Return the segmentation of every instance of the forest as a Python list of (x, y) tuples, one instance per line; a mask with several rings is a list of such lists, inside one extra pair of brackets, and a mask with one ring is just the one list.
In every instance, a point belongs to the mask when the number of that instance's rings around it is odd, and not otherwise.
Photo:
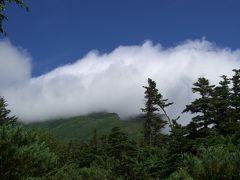
[[(144, 97), (145, 101), (144, 107), (141, 110), (144, 116), (143, 126), (140, 140), (134, 140), (130, 138), (128, 134), (122, 131), (120, 127), (113, 127), (110, 133), (99, 136), (97, 128), (94, 130), (93, 135), (89, 141), (85, 143), (63, 143), (48, 132), (26, 127), (17, 120), (17, 117), (10, 115), (10, 111), (7, 103), (2, 96), (0, 100), (0, 171), (1, 179), (5, 180), (32, 179), (48, 179), (52, 180), (65, 179), (87, 179), (91, 180), (114, 179), (129, 179), (133, 180), (138, 179), (157, 179), (176, 180), (181, 179), (188, 180), (195, 179), (204, 180), (239, 179), (240, 177), (240, 100), (240, 69), (233, 69), (233, 77), (221, 76), (221, 81), (216, 85), (211, 85), (208, 79), (201, 77), (193, 84), (192, 92), (197, 94), (197, 98), (183, 109), (183, 113), (190, 113), (192, 118), (190, 122), (186, 125), (178, 123), (179, 117), (171, 118), (167, 112), (167, 108), (173, 104), (163, 97), (156, 87), (155, 81), (148, 78), (148, 85), (143, 87), (145, 91)], [(169, 133), (163, 132), (166, 127), (169, 127)]]
[[(156, 82), (152, 79), (147, 79), (147, 84), (144, 88), (144, 106), (140, 109), (142, 120), (140, 129), (138, 122), (116, 122), (112, 119), (118, 119), (118, 115), (113, 112), (109, 112), (105, 126), (120, 125), (112, 127), (110, 131), (99, 132), (98, 128), (94, 129), (90, 136), (88, 130), (70, 136), (81, 139), (80, 141), (70, 141), (66, 138), (63, 140), (47, 130), (35, 128), (26, 125), (17, 117), (13, 115), (6, 99), (0, 93), (0, 180), (156, 180), (233, 180), (240, 179), (240, 69), (233, 69), (231, 78), (222, 74), (219, 84), (211, 84), (207, 77), (199, 77), (192, 86), (192, 92), (196, 95), (196, 99), (182, 109), (183, 114), (187, 113), (191, 119), (185, 119), (186, 125), (179, 122), (181, 114), (177, 117), (172, 117), (168, 112), (168, 108), (173, 105), (157, 88)], [(55, 42), (62, 46), (66, 44), (71, 48), (71, 53), (75, 47), (69, 45), (75, 38), (82, 43), (90, 42), (91, 47), (110, 44), (108, 40), (113, 39), (114, 44), (120, 42), (114, 37), (119, 37), (121, 44), (131, 44), (136, 35), (142, 38), (155, 37), (151, 32), (157, 32), (156, 37), (166, 37), (174, 42), (181, 40), (179, 32), (184, 32), (184, 39), (189, 32), (189, 37), (205, 37), (208, 28), (212, 34), (220, 39), (229, 39), (237, 44), (238, 30), (238, 14), (234, 10), (234, 4), (228, 12), (225, 4), (219, 10), (213, 1), (213, 9), (208, 9), (211, 4), (204, 4), (199, 11), (181, 2), (184, 7), (180, 12), (170, 6), (167, 10), (165, 5), (152, 5), (148, 12), (145, 8), (150, 4), (142, 4), (142, 7), (134, 2), (134, 14), (128, 13), (125, 3), (118, 16), (114, 15), (117, 11), (113, 7), (121, 8), (118, 4), (105, 9), (95, 3), (85, 10), (84, 1), (79, 5), (72, 5), (78, 8), (76, 12), (71, 12), (70, 6), (64, 6), (64, 1), (58, 2), (52, 6), (50, 1), (46, 1), (44, 6), (39, 7), (40, 16), (45, 18), (33, 20), (37, 23), (36, 29), (33, 23), (28, 27), (21, 18), (15, 20), (16, 26), (5, 28), (4, 22), (8, 21), (8, 14), (6, 10), (14, 4), (29, 12), (30, 8), (21, 0), (0, 0), (0, 34), (7, 35), (7, 31), (11, 29), (12, 37), (17, 44), (22, 44), (16, 39), (25, 39), (39, 36), (43, 42), (33, 40), (35, 49), (53, 51), (49, 49), (51, 42)], [(67, 37), (75, 32), (78, 34), (64, 43), (62, 35)], [(61, 50), (57, 48), (56, 54), (47, 55), (44, 59), (50, 59), (58, 55)], [(87, 14), (78, 14), (82, 10), (101, 18), (95, 19)], [(61, 126), (62, 135), (67, 137), (66, 133), (72, 130), (62, 131), (67, 127)], [(58, 10), (55, 21), (52, 16), (46, 16)], [(79, 27), (68, 24), (69, 20), (75, 18), (73, 25), (80, 24)], [(83, 33), (83, 39), (77, 38), (85, 28), (87, 33)], [(113, 13), (101, 16), (102, 12), (106, 13), (110, 8)], [(54, 30), (51, 35), (46, 34), (52, 26)], [(124, 33), (111, 34), (121, 28)], [(228, 54), (229, 50), (224, 49), (221, 55)], [(131, 135), (127, 132), (130, 128), (135, 128)], [(91, 120), (85, 119), (81, 124), (87, 124)], [(36, 51), (35, 54), (43, 54), (47, 51)], [(40, 34), (29, 35), (39, 29)], [(140, 13), (134, 20), (135, 11)], [(94, 35), (88, 36), (91, 31), (95, 31)], [(165, 28), (167, 34), (160, 34)], [(96, 121), (89, 126), (95, 126), (98, 122)], [(90, 40), (100, 39), (99, 43)], [(65, 28), (63, 35), (58, 34)], [(214, 46), (214, 52), (220, 50)], [(104, 25), (102, 32), (99, 25)], [(200, 36), (195, 32), (200, 29)], [(81, 17), (87, 22), (85, 26)], [(105, 46), (104, 50), (113, 48)], [(203, 49), (208, 52), (209, 46)], [(165, 14), (157, 14), (157, 12), (165, 12)], [(200, 15), (196, 17), (195, 10)], [(129, 38), (129, 41), (124, 41), (124, 38)], [(182, 56), (176, 56), (180, 61)], [(43, 46), (35, 46), (37, 44), (43, 44)], [(66, 62), (57, 62), (61, 64), (66, 64)], [(111, 20), (108, 16), (116, 18)], [(137, 26), (132, 29), (130, 25)], [(63, 4), (63, 9), (58, 7)], [(4, 69), (8, 66), (1, 65)], [(44, 72), (49, 69), (44, 67)], [(7, 74), (12, 74), (6, 69)], [(152, 11), (154, 16), (150, 18)], [(67, 16), (71, 13), (75, 16)], [(126, 21), (130, 23), (120, 24)], [(44, 43), (44, 37), (48, 39)], [(100, 33), (106, 32), (105, 36)], [(144, 30), (143, 35), (139, 33)], [(108, 38), (101, 39), (100, 36)], [(186, 26), (186, 30), (181, 28)], [(229, 29), (237, 32), (233, 33)], [(51, 39), (56, 35), (56, 39)], [(1, 57), (5, 61), (9, 60)], [(191, 58), (196, 59), (195, 55)], [(125, 73), (124, 69), (120, 71)], [(94, 4), (97, 8), (93, 8)], [(175, 22), (176, 26), (172, 26)], [(28, 29), (24, 29), (25, 25)], [(239, 50), (235, 51), (239, 54)]]

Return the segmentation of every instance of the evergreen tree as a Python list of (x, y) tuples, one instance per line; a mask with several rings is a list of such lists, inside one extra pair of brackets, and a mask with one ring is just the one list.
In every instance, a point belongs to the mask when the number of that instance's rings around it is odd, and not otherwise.
[(169, 169), (168, 167), (168, 172), (171, 173), (177, 169), (181, 165), (182, 161), (182, 157), (184, 153), (188, 150), (187, 144), (187, 140), (185, 136), (187, 133), (186, 127), (182, 126), (181, 124), (177, 123), (177, 120), (173, 120), (172, 122), (173, 122), (172, 128), (169, 140), (169, 144), (168, 159), (168, 163)]
[(149, 78), (148, 81), (148, 86), (142, 86), (146, 89), (145, 94), (145, 108), (142, 108), (142, 110), (145, 114), (144, 127), (144, 140), (145, 144), (149, 145), (156, 144), (157, 139), (158, 139), (162, 129), (165, 127), (166, 123), (166, 121), (162, 118), (160, 117), (159, 112), (160, 108), (159, 106), (160, 104), (163, 108), (166, 107), (165, 100), (161, 101), (162, 97), (162, 95), (158, 93), (158, 89), (156, 88), (156, 84), (153, 80)]
[(235, 69), (233, 70), (234, 74), (230, 80), (231, 80), (232, 86), (230, 94), (229, 102), (230, 106), (229, 111), (229, 118), (227, 122), (223, 124), (222, 128), (220, 129), (224, 130), (224, 135), (234, 135), (235, 137), (235, 139), (240, 139), (240, 130), (239, 132), (240, 126), (240, 69)]
[(6, 102), (3, 97), (0, 97), (0, 126), (6, 124), (10, 125), (14, 125), (16, 122), (17, 118), (15, 116), (11, 116), (9, 115), (11, 111), (7, 109), (7, 105), (8, 106)]
[(126, 143), (127, 143), (128, 139), (128, 138), (127, 134), (123, 133), (119, 127), (114, 127), (108, 137), (108, 143), (109, 147), (108, 154), (111, 156), (115, 157), (117, 159), (121, 159), (122, 153), (124, 152)]
[(212, 97), (214, 85), (210, 85), (208, 80), (205, 78), (199, 78), (197, 82), (193, 84), (194, 86), (192, 89), (193, 93), (197, 93), (201, 96), (198, 98), (189, 105), (187, 105), (183, 112), (190, 112), (193, 114), (197, 114), (196, 116), (192, 118), (192, 122), (188, 125), (189, 135), (189, 137), (193, 138), (206, 136), (208, 134), (209, 126), (214, 124), (214, 116), (213, 112), (214, 108), (211, 102), (212, 102)]
[(53, 152), (50, 149), (46, 144), (46, 143), (40, 140), (38, 135), (34, 131), (17, 126), (13, 127), (2, 125), (0, 128), (0, 174), (1, 180), (8, 180), (31, 179), (41, 179), (57, 167), (57, 163), (59, 159), (57, 155)]
[(223, 79), (219, 82), (219, 86), (217, 86), (214, 88), (212, 104), (214, 105), (214, 121), (215, 125), (214, 127), (220, 134), (224, 134), (228, 131), (226, 131), (231, 122), (230, 99), (230, 89), (229, 84), (230, 86), (230, 81), (227, 77), (227, 76), (224, 75), (220, 77)]
[(114, 165), (113, 169), (115, 173), (119, 176), (123, 177), (125, 179), (135, 179), (136, 175), (134, 169), (136, 162), (136, 161), (138, 154), (138, 150), (136, 144), (136, 142), (134, 141), (129, 140), (128, 135), (122, 132), (120, 128), (118, 127), (114, 127), (108, 137), (108, 146), (107, 151), (108, 155), (114, 159)]
[(235, 74), (234, 74), (232, 78), (231, 77), (232, 85), (231, 100), (232, 114), (231, 112), (232, 120), (236, 122), (240, 120), (240, 90), (240, 69), (237, 70), (235, 69), (233, 70)]
[[(205, 180), (209, 179), (210, 180), (235, 180), (240, 178), (240, 153), (239, 148), (234, 148), (228, 145), (226, 146), (220, 145), (216, 145), (218, 146), (210, 146), (206, 148), (201, 147), (198, 151), (199, 152), (197, 156), (195, 156), (191, 154), (186, 154), (184, 158), (183, 165), (183, 169), (193, 178), (191, 179)], [(182, 178), (178, 178), (181, 179), (185, 179), (183, 176)]]

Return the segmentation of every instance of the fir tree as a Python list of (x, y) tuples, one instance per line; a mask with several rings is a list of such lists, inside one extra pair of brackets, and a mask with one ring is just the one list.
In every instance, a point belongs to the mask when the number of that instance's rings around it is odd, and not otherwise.
[(166, 121), (161, 118), (159, 114), (160, 107), (159, 106), (160, 104), (163, 108), (164, 107), (168, 104), (165, 104), (165, 100), (161, 102), (162, 96), (162, 95), (158, 93), (158, 89), (156, 88), (156, 84), (153, 80), (149, 78), (148, 81), (148, 86), (142, 86), (146, 89), (145, 94), (145, 108), (144, 108), (141, 110), (145, 113), (144, 128), (144, 141), (147, 145), (151, 145), (156, 143), (157, 139), (159, 136), (161, 132), (160, 131), (165, 127), (166, 123)]
[(230, 125), (231, 121), (230, 100), (230, 89), (229, 84), (230, 86), (230, 81), (227, 77), (227, 76), (224, 75), (220, 77), (223, 79), (219, 82), (219, 86), (216, 86), (214, 89), (213, 96), (213, 100), (212, 102), (214, 106), (214, 121), (215, 125), (214, 127), (220, 134), (225, 133), (228, 125)]
[(187, 133), (186, 127), (182, 126), (181, 124), (177, 123), (177, 119), (172, 121), (172, 129), (170, 132), (169, 145), (168, 154), (169, 152), (168, 159), (169, 171), (170, 173), (174, 171), (181, 165), (182, 161), (182, 157), (184, 153), (188, 150), (187, 147), (187, 140), (185, 136)]
[(0, 174), (1, 180), (9, 180), (32, 179), (41, 179), (56, 168), (59, 158), (51, 149), (45, 141), (41, 141), (38, 135), (34, 131), (20, 127), (16, 126), (14, 127), (2, 125), (0, 128)]
[(124, 152), (125, 145), (128, 140), (128, 138), (127, 134), (123, 133), (119, 127), (114, 127), (112, 130), (112, 131), (108, 138), (109, 149), (108, 151), (109, 155), (115, 157), (117, 159), (121, 159), (122, 153), (123, 152)]
[(136, 159), (138, 154), (138, 150), (135, 141), (130, 141), (127, 134), (122, 132), (120, 128), (118, 127), (114, 127), (108, 137), (108, 145), (107, 152), (110, 157), (114, 158), (114, 166), (113, 168), (115, 173), (120, 176), (124, 177), (124, 179), (136, 179), (135, 174), (134, 168), (136, 163)]
[(15, 116), (11, 116), (9, 115), (11, 111), (8, 109), (7, 108), (8, 105), (7, 104), (3, 97), (0, 97), (0, 126), (6, 124), (10, 125), (14, 125), (16, 122), (17, 118)]
[(239, 122), (240, 112), (240, 69), (237, 70), (235, 69), (233, 70), (235, 74), (234, 74), (232, 78), (231, 79), (232, 83), (231, 102), (232, 112), (231, 114), (233, 121), (237, 122), (238, 120)]
[(187, 105), (183, 112), (190, 112), (193, 114), (197, 114), (196, 116), (192, 118), (192, 122), (188, 125), (189, 135), (192, 138), (198, 137), (205, 136), (208, 134), (208, 130), (210, 125), (213, 125), (214, 121), (214, 116), (213, 112), (214, 108), (211, 102), (212, 102), (212, 98), (213, 90), (214, 85), (210, 85), (208, 80), (205, 78), (199, 78), (197, 82), (193, 84), (194, 86), (192, 89), (193, 93), (197, 93), (201, 96), (189, 105)]

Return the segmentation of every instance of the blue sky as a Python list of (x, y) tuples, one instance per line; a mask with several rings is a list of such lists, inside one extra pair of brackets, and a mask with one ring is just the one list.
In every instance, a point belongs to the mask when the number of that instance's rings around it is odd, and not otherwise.
[[(169, 110), (169, 114), (174, 118), (180, 115), (185, 106), (194, 100), (195, 96), (191, 91), (192, 84), (200, 77), (204, 76), (209, 79), (211, 83), (217, 84), (223, 74), (231, 77), (233, 69), (240, 68), (240, 21), (239, 0), (37, 0), (25, 0), (31, 9), (30, 14), (18, 7), (12, 5), (8, 7), (6, 13), (10, 21), (4, 23), (8, 37), (0, 36), (9, 40), (0, 40), (0, 95), (5, 97), (13, 114), (25, 121), (42, 120), (69, 117), (104, 111), (117, 113), (122, 117), (139, 114), (144, 102), (143, 95), (143, 87), (149, 77), (156, 81), (159, 91), (174, 104)], [(190, 119), (190, 115), (181, 115), (181, 120)], [(27, 50), (32, 59), (20, 48), (15, 47), (21, 47)], [(96, 48), (101, 54), (94, 52), (88, 53)]]
[[(234, 49), (240, 48), (240, 23), (239, 19), (240, 15), (240, 1), (236, 0), (59, 0), (47, 0), (35, 1), (25, 0), (31, 9), (31, 13), (27, 13), (23, 10), (14, 6), (9, 7), (6, 13), (10, 21), (4, 23), (8, 33), (7, 36), (14, 45), (26, 48), (33, 58), (33, 76), (37, 76), (64, 64), (71, 63), (83, 56), (92, 49), (96, 49), (103, 53), (111, 51), (120, 45), (139, 45), (148, 39), (167, 47), (176, 45), (188, 39), (200, 39), (204, 37), (209, 41), (214, 42), (221, 47), (228, 47)], [(5, 38), (2, 34), (0, 38)]]

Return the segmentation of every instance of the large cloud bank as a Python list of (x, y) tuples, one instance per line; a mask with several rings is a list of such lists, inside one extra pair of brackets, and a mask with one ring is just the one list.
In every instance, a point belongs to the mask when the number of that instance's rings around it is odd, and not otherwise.
[[(42, 120), (67, 117), (103, 111), (114, 112), (118, 113), (122, 117), (130, 116), (141, 113), (140, 109), (144, 104), (144, 90), (142, 86), (147, 84), (147, 78), (149, 77), (156, 81), (160, 92), (167, 98), (175, 103), (168, 111), (173, 116), (179, 115), (185, 106), (195, 98), (191, 91), (192, 83), (196, 81), (198, 77), (203, 76), (209, 78), (212, 83), (218, 83), (220, 74), (232, 75), (232, 69), (240, 67), (240, 51), (217, 47), (216, 45), (203, 39), (201, 40), (187, 41), (174, 47), (164, 48), (159, 44), (155, 45), (148, 41), (141, 45), (131, 46), (120, 46), (111, 52), (106, 54), (101, 54), (96, 51), (89, 52), (86, 56), (76, 61), (75, 63), (62, 66), (42, 76), (30, 78), (31, 65), (31, 61), (26, 52), (21, 49), (15, 47), (6, 41), (0, 41), (0, 95), (5, 97), (13, 114), (16, 114), (21, 120), (26, 122), (38, 120)], [(182, 117), (180, 121), (184, 121), (186, 117)]]

